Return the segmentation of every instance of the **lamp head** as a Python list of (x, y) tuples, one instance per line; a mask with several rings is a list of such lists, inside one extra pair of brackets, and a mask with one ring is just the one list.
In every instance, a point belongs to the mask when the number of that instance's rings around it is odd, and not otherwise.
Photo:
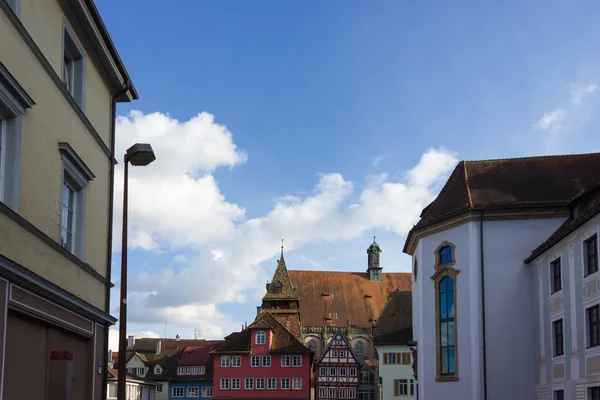
[(134, 166), (145, 166), (153, 162), (156, 158), (152, 148), (150, 144), (144, 143), (136, 143), (127, 150), (126, 155), (126, 162), (130, 162)]

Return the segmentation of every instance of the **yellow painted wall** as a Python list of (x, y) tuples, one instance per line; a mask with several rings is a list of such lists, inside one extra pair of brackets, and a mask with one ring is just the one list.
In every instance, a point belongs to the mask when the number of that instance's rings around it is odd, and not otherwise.
[[(71, 23), (67, 22), (60, 4), (55, 0), (20, 0), (20, 20), (59, 76), (62, 77), (62, 59), (63, 25), (65, 21), (70, 28), (75, 33)], [(104, 83), (101, 74), (92, 61), (89, 56), (88, 50), (83, 47), (80, 39), (79, 44), (86, 54), (86, 85), (85, 114), (108, 147), (110, 140), (110, 101), (111, 101), (109, 88)]]
[[(58, 148), (58, 142), (67, 142), (97, 177), (88, 185), (86, 209), (85, 252), (83, 260), (106, 277), (110, 161), (73, 109), (8, 19), (4, 12), (0, 11), (0, 60), (36, 103), (32, 108), (27, 109), (23, 118), (19, 204), (19, 214), (57, 242), (59, 237), (62, 167), (61, 155)], [(26, 239), (28, 232), (18, 232), (20, 228), (12, 225), (10, 231), (14, 238), (7, 242), (1, 239), (0, 253), (102, 309), (104, 308), (105, 292), (102, 284), (56, 251), (39, 244), (34, 245), (31, 238)], [(57, 1), (21, 0), (21, 19), (38, 45), (53, 65), (60, 67), (63, 21)], [(110, 120), (110, 93), (89, 59), (87, 65), (86, 112), (99, 133), (108, 143)], [(6, 248), (6, 243), (11, 243), (12, 247)]]

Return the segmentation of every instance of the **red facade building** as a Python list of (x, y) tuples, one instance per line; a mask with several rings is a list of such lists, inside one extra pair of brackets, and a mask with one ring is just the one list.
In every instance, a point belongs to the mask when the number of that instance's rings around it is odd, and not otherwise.
[(303, 345), (301, 341), (289, 331), (269, 312), (262, 312), (253, 323), (241, 332), (232, 334), (227, 338), (226, 342), (213, 352), (214, 358), (214, 400), (237, 399), (287, 399), (310, 400), (310, 389), (311, 351)]

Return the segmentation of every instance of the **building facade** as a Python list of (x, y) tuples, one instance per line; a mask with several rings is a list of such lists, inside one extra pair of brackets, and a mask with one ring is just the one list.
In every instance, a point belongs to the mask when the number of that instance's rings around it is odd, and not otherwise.
[(533, 253), (526, 261), (536, 271), (536, 302), (539, 315), (538, 324), (538, 347), (539, 355), (537, 373), (537, 399), (595, 399), (600, 397), (600, 282), (598, 270), (598, 236), (600, 229), (600, 185), (580, 195), (569, 205), (569, 218), (542, 244)]
[(343, 399), (354, 400), (358, 398), (358, 392), (361, 368), (364, 362), (355, 355), (348, 340), (341, 330), (338, 330), (322, 352), (319, 358), (315, 363), (315, 382), (317, 399)]
[(464, 161), (458, 164), (435, 200), (423, 210), (420, 220), (408, 234), (404, 251), (412, 256), (413, 270), (413, 337), (418, 343), (418, 398), (479, 398), (488, 400), (503, 399), (509, 394), (514, 399), (531, 399), (536, 397), (536, 377), (539, 373), (539, 341), (536, 335), (539, 318), (534, 299), (536, 276), (533, 270), (524, 264), (524, 260), (564, 222), (568, 215), (567, 206), (576, 194), (597, 184), (600, 164), (600, 154), (576, 155), (481, 161)]
[(61, 388), (37, 384), (23, 385), (20, 372), (26, 367), (29, 382), (56, 382), (64, 371), (51, 367), (49, 356), (53, 350), (68, 351), (72, 354), (72, 398), (106, 399), (107, 330), (116, 320), (109, 315), (113, 183), (115, 103), (137, 99), (137, 94), (93, 2), (89, 0), (39, 1), (9, 0), (0, 2), (0, 185), (0, 330), (5, 344), (0, 350), (0, 375), (3, 379), (1, 398), (45, 399)]
[(169, 391), (169, 400), (184, 399), (196, 399), (201, 398), (208, 399), (213, 397), (213, 366), (214, 362), (211, 353), (215, 348), (215, 345), (201, 347), (187, 346), (176, 363), (176, 372), (170, 380)]
[[(152, 382), (142, 378), (129, 374), (126, 375), (126, 400), (155, 400), (156, 385)], [(117, 395), (117, 390), (118, 374), (117, 370), (109, 368), (108, 372), (107, 393), (107, 400), (118, 400)]]
[(311, 398), (310, 391), (311, 381), (310, 377), (312, 360), (310, 350), (306, 348), (298, 338), (290, 332), (269, 312), (264, 312), (250, 325), (240, 332), (228, 336), (226, 342), (213, 351), (214, 359), (214, 399), (300, 399), (307, 400)]
[(410, 345), (413, 339), (412, 328), (412, 292), (395, 291), (391, 295), (385, 307), (378, 319), (373, 333), (378, 363), (378, 372), (381, 380), (383, 400), (404, 399), (414, 399), (416, 391), (415, 365)]

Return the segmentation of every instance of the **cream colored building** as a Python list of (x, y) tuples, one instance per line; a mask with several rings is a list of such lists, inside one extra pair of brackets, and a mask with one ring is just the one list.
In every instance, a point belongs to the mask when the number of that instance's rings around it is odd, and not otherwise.
[[(46, 399), (64, 389), (69, 381), (72, 399), (106, 399), (107, 328), (116, 321), (109, 314), (109, 306), (113, 176), (115, 103), (137, 99), (137, 94), (92, 0), (0, 0), (0, 336), (0, 375), (2, 379), (0, 399)], [(69, 351), (73, 357), (57, 356), (60, 360), (51, 359), (51, 351)], [(22, 381), (26, 372), (27, 384)]]

